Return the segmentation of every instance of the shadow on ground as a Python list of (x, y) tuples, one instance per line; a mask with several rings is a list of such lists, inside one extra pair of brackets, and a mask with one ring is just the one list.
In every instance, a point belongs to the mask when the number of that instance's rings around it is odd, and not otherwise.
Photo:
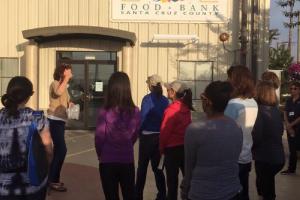
[(98, 169), (94, 167), (82, 165), (71, 163), (65, 163), (63, 167), (62, 174), (62, 180), (65, 184), (68, 189), (68, 192), (61, 192), (51, 191), (49, 196), (47, 196), (47, 200), (105, 200), (103, 193), (102, 188), (100, 184), (100, 179)]

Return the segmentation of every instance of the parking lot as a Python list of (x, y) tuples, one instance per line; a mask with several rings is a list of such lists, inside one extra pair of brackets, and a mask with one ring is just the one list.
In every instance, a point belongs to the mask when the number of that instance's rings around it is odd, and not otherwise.
[[(105, 198), (102, 191), (100, 179), (98, 171), (98, 162), (94, 146), (94, 131), (78, 131), (70, 130), (66, 132), (66, 140), (68, 148), (68, 152), (62, 172), (62, 180), (66, 185), (69, 191), (61, 193), (53, 191), (48, 195), (47, 200), (101, 200)], [(298, 164), (298, 174), (290, 176), (285, 176), (278, 174), (276, 177), (276, 181), (277, 199), (282, 200), (300, 200), (300, 168)], [(153, 174), (149, 166), (146, 185), (144, 192), (144, 200), (155, 200), (156, 190), (155, 183)], [(255, 174), (252, 168), (250, 180), (250, 194), (251, 200), (260, 200), (256, 193), (255, 186)], [(137, 153), (138, 141), (135, 145), (135, 162), (137, 167), (137, 159), (138, 151)], [(287, 146), (286, 141), (284, 137), (285, 148)]]

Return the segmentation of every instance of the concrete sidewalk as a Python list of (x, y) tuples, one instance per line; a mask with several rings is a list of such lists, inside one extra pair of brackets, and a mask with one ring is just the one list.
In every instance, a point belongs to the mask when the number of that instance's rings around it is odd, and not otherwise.
[[(104, 197), (101, 185), (98, 169), (98, 162), (94, 146), (94, 133), (89, 131), (67, 131), (66, 136), (66, 140), (68, 148), (68, 152), (62, 173), (62, 180), (68, 188), (68, 192), (58, 192), (52, 191), (46, 200), (104, 200)], [(300, 200), (300, 170), (299, 163), (298, 168), (298, 174), (290, 176), (285, 176), (278, 174), (276, 177), (276, 184), (277, 200)], [(153, 174), (149, 165), (147, 180), (144, 192), (144, 200), (154, 200), (156, 195), (156, 188)], [(250, 187), (250, 194), (251, 200), (259, 200), (259, 199), (256, 193), (255, 184), (255, 174), (254, 169), (252, 169), (249, 183)], [(138, 152), (137, 151), (138, 144), (136, 144), (135, 149), (136, 167), (137, 165)], [(287, 146), (285, 138), (284, 140), (285, 147)], [(286, 152), (288, 152), (286, 148)]]

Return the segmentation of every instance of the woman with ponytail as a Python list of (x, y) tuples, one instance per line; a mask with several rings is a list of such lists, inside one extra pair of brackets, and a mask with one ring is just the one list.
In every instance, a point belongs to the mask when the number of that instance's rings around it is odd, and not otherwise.
[(163, 171), (160, 169), (158, 169), (159, 162), (161, 158), (159, 151), (159, 142), (160, 128), (162, 120), (163, 114), (169, 103), (167, 98), (163, 96), (162, 85), (161, 86), (162, 80), (160, 76), (156, 74), (148, 77), (146, 82), (151, 94), (145, 95), (142, 101), (141, 108), (142, 123), (139, 138), (139, 155), (137, 173), (136, 185), (136, 189), (135, 200), (143, 200), (143, 191), (144, 189), (149, 161), (151, 162), (152, 170), (155, 176), (156, 185), (158, 192), (155, 200), (165, 200), (166, 196), (166, 192), (165, 177)]
[(191, 110), (194, 110), (192, 103), (192, 91), (188, 88), (186, 84), (180, 81), (175, 81), (164, 86), (167, 88), (168, 98), (172, 100), (172, 104), (168, 106), (164, 113), (163, 119), (160, 131), (160, 152), (165, 155), (165, 159), (164, 163), (166, 168), (167, 184), (168, 191), (167, 194), (167, 200), (177, 200), (178, 182), (179, 168), (184, 176), (184, 140), (185, 132), (187, 127), (191, 122)]
[(42, 112), (32, 110), (31, 108), (25, 107), (25, 105), (33, 94), (33, 87), (31, 82), (26, 77), (18, 76), (11, 79), (8, 85), (6, 93), (2, 96), (1, 101), (4, 107), (0, 111), (0, 189), (0, 200), (44, 200), (46, 196), (46, 190), (47, 178), (45, 178), (39, 186), (30, 185), (28, 176), (27, 175), (27, 158), (26, 143), (29, 132), (29, 128), (33, 122), (35, 123), (46, 151), (49, 164), (51, 162), (52, 152), (52, 140), (49, 132), (47, 119)]

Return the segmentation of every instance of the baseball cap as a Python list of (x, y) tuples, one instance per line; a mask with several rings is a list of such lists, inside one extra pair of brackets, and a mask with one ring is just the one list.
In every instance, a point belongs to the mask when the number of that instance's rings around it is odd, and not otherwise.
[(162, 80), (160, 76), (156, 74), (152, 74), (154, 75), (149, 76), (146, 81), (146, 83), (152, 86), (157, 86), (158, 83), (162, 83)]
[(177, 81), (174, 81), (170, 83), (165, 83), (164, 86), (168, 89), (172, 89), (177, 93), (182, 93), (186, 90), (189, 89), (187, 85), (184, 82), (176, 80)]

